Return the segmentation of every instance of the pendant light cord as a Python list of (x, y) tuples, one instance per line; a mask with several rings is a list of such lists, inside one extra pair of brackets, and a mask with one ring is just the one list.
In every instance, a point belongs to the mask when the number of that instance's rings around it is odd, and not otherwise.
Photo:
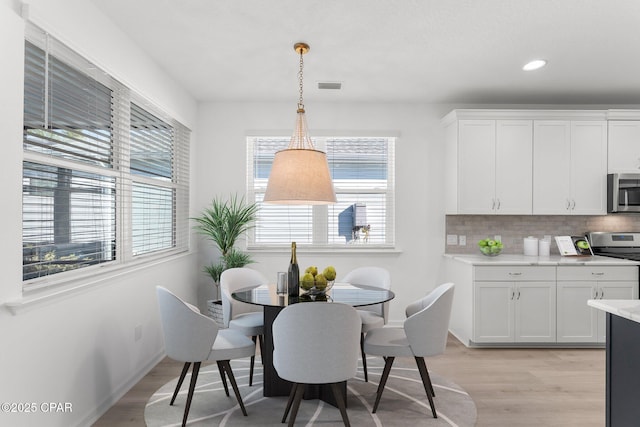
[(303, 110), (304, 112), (303, 93), (303, 68), (304, 64), (303, 59), (303, 55), (304, 53), (302, 49), (300, 49), (300, 55), (299, 70), (298, 74), (299, 84), (299, 95), (298, 110)]

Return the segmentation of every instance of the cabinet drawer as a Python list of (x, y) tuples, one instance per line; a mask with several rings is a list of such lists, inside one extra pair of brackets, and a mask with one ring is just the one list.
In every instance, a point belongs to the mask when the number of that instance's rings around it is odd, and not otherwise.
[(474, 281), (556, 281), (556, 268), (551, 266), (516, 266), (492, 266), (488, 267), (482, 266), (476, 266), (474, 269)]
[(637, 281), (638, 277), (639, 271), (637, 266), (558, 266), (557, 271), (557, 281), (568, 280), (597, 281)]

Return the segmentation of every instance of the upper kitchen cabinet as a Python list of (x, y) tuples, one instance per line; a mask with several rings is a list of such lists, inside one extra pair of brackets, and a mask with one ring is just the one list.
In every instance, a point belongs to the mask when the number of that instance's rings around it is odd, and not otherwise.
[(640, 120), (610, 120), (608, 123), (608, 173), (640, 173)]
[(603, 120), (535, 120), (533, 134), (533, 214), (549, 214), (564, 215), (569, 214), (592, 215), (606, 214), (607, 135), (607, 122)]
[(468, 214), (531, 214), (532, 210), (532, 120), (523, 120), (462, 119), (451, 122), (447, 127), (447, 178), (448, 192), (447, 213)]

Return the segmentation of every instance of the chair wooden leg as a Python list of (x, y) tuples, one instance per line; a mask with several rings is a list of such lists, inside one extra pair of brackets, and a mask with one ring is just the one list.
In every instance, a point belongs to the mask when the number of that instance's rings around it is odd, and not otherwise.
[(285, 410), (281, 423), (285, 423), (288, 415), (291, 408), (292, 402), (293, 402), (296, 391), (299, 385), (298, 383), (293, 383), (289, 396)]
[(299, 384), (296, 390), (296, 394), (295, 394), (290, 416), (288, 424), (288, 427), (293, 427), (296, 419), (299, 408), (306, 386), (306, 384)]
[(184, 412), (182, 426), (186, 426), (186, 423), (189, 411), (195, 388), (197, 378), (201, 364), (201, 362), (195, 362), (193, 365), (192, 375), (191, 379)]
[(182, 385), (184, 378), (185, 378), (189, 368), (191, 364), (191, 362), (185, 362), (177, 384), (174, 393), (170, 402), (170, 405), (173, 405), (176, 398)]
[(366, 356), (364, 350), (364, 333), (361, 332), (360, 339), (360, 345), (362, 362), (363, 366), (364, 378), (365, 382), (368, 382), (368, 376), (367, 367)]
[(392, 365), (394, 361), (395, 357), (385, 357), (385, 364), (378, 388), (375, 403), (373, 408), (372, 413), (376, 412), (380, 399), (388, 378)]
[(247, 416), (247, 412), (244, 405), (236, 382), (230, 364), (229, 360), (219, 361), (226, 371), (235, 394), (236, 398), (244, 416)]
[[(254, 370), (255, 356), (255, 352), (254, 354), (250, 359), (250, 371), (249, 386), (252, 386), (253, 376)], [(253, 336), (251, 337), (254, 343), (254, 347), (255, 345), (257, 340), (257, 336)]]
[(224, 388), (226, 395), (229, 396), (229, 392), (227, 383), (226, 378), (225, 371), (221, 363), (221, 361), (217, 361), (217, 364), (218, 368), (221, 378)]
[(339, 386), (339, 383), (331, 383), (331, 388), (341, 414), (343, 422), (346, 427), (350, 427), (350, 423), (347, 415), (345, 402), (346, 396), (342, 396), (342, 393)]
[[(428, 381), (428, 386), (432, 396), (434, 397), (436, 396), (434, 388), (431, 381), (430, 376), (426, 367), (426, 363), (424, 360), (424, 358), (421, 358), (422, 362), (425, 366), (425, 369), (426, 377)], [(416, 362), (419, 363), (421, 362)]]
[(433, 389), (426, 365), (423, 357), (415, 357), (416, 362), (422, 379), (423, 385), (429, 401), (432, 411), (433, 417), (437, 418), (435, 407), (432, 394), (434, 394)]

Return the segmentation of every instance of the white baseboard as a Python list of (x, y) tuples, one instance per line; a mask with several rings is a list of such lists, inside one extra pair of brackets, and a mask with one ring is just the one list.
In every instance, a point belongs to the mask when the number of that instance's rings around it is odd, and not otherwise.
[(164, 349), (156, 355), (133, 376), (129, 378), (126, 382), (115, 389), (113, 393), (109, 396), (92, 411), (85, 416), (83, 420), (76, 424), (77, 427), (82, 427), (92, 425), (103, 415), (117, 402), (135, 385), (155, 367), (166, 356)]

